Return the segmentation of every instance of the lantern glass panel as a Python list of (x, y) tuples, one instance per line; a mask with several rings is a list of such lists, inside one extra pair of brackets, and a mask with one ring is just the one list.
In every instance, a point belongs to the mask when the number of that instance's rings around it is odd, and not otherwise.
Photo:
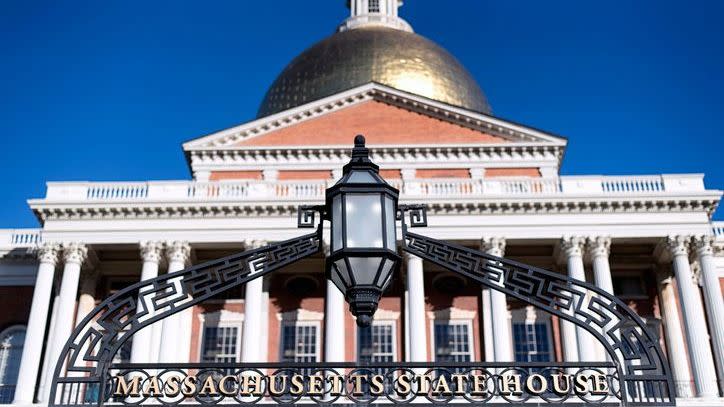
[(351, 286), (352, 282), (345, 258), (340, 259), (335, 261), (334, 264), (338, 274), (342, 282), (347, 286)]
[(353, 171), (346, 182), (351, 183), (378, 183), (378, 181), (374, 178), (370, 172), (366, 171)]
[(333, 266), (332, 272), (330, 277), (333, 283), (337, 286), (340, 291), (344, 294), (346, 293), (346, 288), (349, 286), (345, 284), (341, 278), (340, 274), (337, 269), (336, 266)]
[(376, 257), (349, 257), (349, 261), (351, 269), (354, 274), (356, 284), (361, 285), (371, 285), (375, 283), (375, 277), (379, 268), (380, 262), (383, 259)]
[(383, 248), (382, 221), (381, 199), (379, 194), (364, 194), (350, 193), (345, 196), (346, 224), (346, 247), (351, 248)]
[(384, 201), (385, 203), (385, 218), (384, 220), (386, 228), (387, 249), (395, 250), (396, 246), (396, 234), (395, 229), (396, 223), (396, 216), (393, 199), (389, 197), (385, 197)]
[(342, 244), (343, 235), (342, 230), (343, 221), (342, 223), (342, 202), (341, 195), (338, 195), (333, 198), (332, 205), (332, 220), (331, 222), (333, 230), (332, 231), (332, 244), (331, 251), (333, 252), (342, 249), (343, 245)]

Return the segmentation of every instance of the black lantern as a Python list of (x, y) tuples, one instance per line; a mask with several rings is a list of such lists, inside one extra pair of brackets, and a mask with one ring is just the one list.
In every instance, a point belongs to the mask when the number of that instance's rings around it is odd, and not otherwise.
[(399, 191), (386, 183), (379, 173), (379, 167), (369, 160), (369, 151), (365, 146), (365, 138), (359, 134), (354, 140), (355, 144), (350, 162), (343, 167), (343, 175), (337, 183), (326, 191), (326, 213), (331, 223), (331, 247), (326, 266), (328, 276), (342, 292), (360, 326), (368, 326), (371, 322), (381, 296), (389, 284), (392, 276), (399, 266), (400, 258), (396, 250), (396, 216)]

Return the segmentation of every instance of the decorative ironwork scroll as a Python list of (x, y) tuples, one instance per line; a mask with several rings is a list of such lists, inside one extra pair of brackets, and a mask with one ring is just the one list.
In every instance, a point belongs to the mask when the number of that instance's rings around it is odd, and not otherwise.
[(123, 344), (137, 331), (153, 323), (192, 306), (223, 292), (321, 251), (321, 226), (313, 233), (204, 263), (132, 285), (114, 294), (97, 306), (76, 328), (66, 343), (60, 356), (54, 374), (49, 400), (49, 405), (78, 405), (82, 404), (99, 405), (103, 399), (102, 379), (115, 355)]
[[(675, 393), (672, 376), (657, 339), (635, 313), (619, 299), (595, 286), (560, 274), (502, 258), (479, 251), (409, 232), (404, 218), (409, 207), (401, 206), (399, 217), (402, 222), (403, 250), (477, 282), (571, 322), (587, 331), (601, 343), (617, 366), (623, 387), (623, 402), (628, 405), (675, 405)], [(409, 210), (410, 223), (414, 226), (421, 224), (417, 219), (427, 218), (418, 212), (426, 210), (416, 205)]]

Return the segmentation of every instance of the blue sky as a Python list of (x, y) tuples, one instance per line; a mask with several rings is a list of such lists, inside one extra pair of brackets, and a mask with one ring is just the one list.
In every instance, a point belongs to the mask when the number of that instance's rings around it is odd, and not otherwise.
[[(63, 1), (3, 0), (0, 21), (0, 166), (4, 179), (0, 203), (0, 228), (33, 227), (38, 224), (24, 200), (44, 196), (46, 180), (140, 180), (185, 179), (190, 177), (180, 146), (182, 142), (253, 118), (265, 91), (283, 66), (305, 48), (331, 33), (347, 13), (343, 0), (305, 1)], [(496, 115), (568, 137), (570, 143), (563, 165), (563, 174), (640, 174), (705, 172), (707, 187), (724, 189), (724, 49), (724, 2), (716, 0), (691, 2), (659, 0), (566, 1), (408, 0), (400, 12), (419, 33), (443, 45), (469, 69), (486, 93)]]

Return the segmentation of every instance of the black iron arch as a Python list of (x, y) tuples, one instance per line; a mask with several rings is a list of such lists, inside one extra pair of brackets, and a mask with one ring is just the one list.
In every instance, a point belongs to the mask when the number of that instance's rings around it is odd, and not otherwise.
[[(410, 232), (405, 217), (409, 215), (409, 227), (426, 226), (425, 206), (399, 206), (404, 250), (488, 287), (525, 302), (584, 328), (604, 346), (611, 358), (608, 365), (617, 370), (619, 388), (618, 397), (622, 405), (675, 405), (675, 395), (672, 377), (657, 341), (637, 315), (620, 300), (593, 285), (558, 274)], [(49, 401), (50, 406), (102, 406), (106, 400), (105, 389), (108, 371), (118, 349), (138, 330), (220, 293), (246, 283), (321, 251), (322, 229), (321, 221), (314, 233), (194, 266), (128, 287), (103, 301), (77, 326), (63, 348), (53, 375)], [(336, 368), (361, 368), (352, 364), (328, 364), (283, 365), (276, 364), (230, 364), (222, 368), (263, 369), (315, 369), (319, 372)], [(380, 363), (379, 367), (397, 371), (413, 368), (430, 368), (432, 372), (442, 369), (459, 369), (464, 365), (410, 363), (403, 365)], [(313, 227), (317, 207), (300, 209), (298, 223), (300, 227)], [(586, 364), (565, 363), (556, 365), (556, 369), (581, 368)], [(202, 369), (207, 367), (197, 364), (187, 364), (186, 369)], [(506, 369), (505, 364), (492, 364), (491, 369)], [(132, 370), (134, 366), (119, 365), (114, 368), (127, 368)], [(95, 389), (95, 396), (88, 398), (91, 389)], [(467, 368), (473, 368), (474, 364), (467, 363)], [(312, 400), (324, 404), (325, 400)]]
[(411, 227), (427, 227), (426, 207), (422, 205), (401, 205), (399, 217), (402, 224), (403, 250), (477, 282), (482, 285), (510, 296), (582, 327), (602, 344), (617, 367), (621, 388), (622, 402), (638, 405), (646, 404), (659, 405), (675, 404), (675, 390), (669, 366), (664, 357), (658, 341), (635, 312), (619, 299), (594, 285), (553, 272), (410, 232), (405, 218), (408, 213)]
[[(49, 405), (103, 405), (104, 376), (117, 351), (135, 332), (151, 324), (204, 301), (216, 295), (320, 252), (322, 228), (320, 224), (316, 231), (296, 238), (268, 245), (197, 265), (132, 285), (110, 296), (100, 304), (79, 323), (64, 346), (55, 368), (49, 398)], [(100, 396), (87, 397), (91, 392), (100, 392)]]

